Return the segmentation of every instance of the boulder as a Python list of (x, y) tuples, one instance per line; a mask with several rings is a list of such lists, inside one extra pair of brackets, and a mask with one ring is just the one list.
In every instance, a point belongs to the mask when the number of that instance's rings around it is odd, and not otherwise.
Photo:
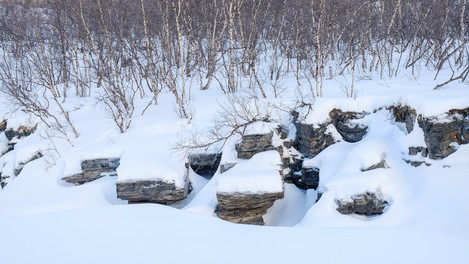
[(292, 177), (292, 183), (293, 183), (299, 188), (305, 190), (312, 189), (316, 190), (318, 188), (319, 182), (319, 168), (311, 167), (313, 168), (303, 168), (300, 173), (294, 173)]
[(273, 132), (266, 134), (261, 134), (243, 135), (240, 143), (236, 145), (236, 149), (238, 153), (238, 158), (243, 159), (250, 159), (254, 155), (258, 153), (266, 151), (276, 149), (272, 146), (272, 142)]
[(388, 204), (386, 200), (382, 199), (380, 194), (371, 193), (367, 192), (365, 193), (356, 195), (351, 198), (352, 201), (336, 200), (337, 207), (337, 211), (342, 214), (350, 214), (354, 213), (356, 214), (369, 216), (382, 214), (385, 207)]
[(240, 193), (236, 192), (234, 193), (217, 193), (218, 205), (216, 211), (217, 216), (222, 219), (230, 222), (237, 223), (260, 225), (264, 225), (263, 216), (276, 200), (284, 198), (284, 192), (268, 193), (255, 194), (247, 193)]
[(368, 127), (365, 125), (357, 122), (357, 120), (361, 119), (366, 116), (366, 113), (348, 112), (344, 112), (339, 109), (333, 109), (329, 114), (333, 125), (334, 125), (338, 132), (346, 142), (358, 142), (366, 135)]
[(148, 180), (138, 180), (140, 181), (126, 182), (116, 182), (117, 197), (120, 199), (129, 201), (129, 203), (151, 203), (168, 204), (185, 199), (190, 191), (190, 187), (187, 183), (185, 188), (176, 188), (175, 183), (167, 183), (162, 181)]
[(221, 153), (218, 153), (214, 154), (193, 154), (189, 156), (189, 164), (188, 164), (194, 172), (203, 177), (207, 179), (211, 179), (218, 169), (219, 166), (221, 161), (222, 154)]
[(67, 182), (72, 183), (78, 185), (93, 181), (108, 175), (111, 176), (117, 176), (116, 170), (120, 164), (120, 158), (106, 158), (102, 159), (97, 159), (85, 160), (81, 162), (82, 173), (77, 174), (70, 176), (64, 177), (61, 179)]
[(392, 112), (396, 122), (403, 123), (405, 124), (406, 129), (408, 133), (412, 132), (417, 118), (417, 115), (416, 110), (408, 106), (396, 105), (392, 106), (388, 109)]
[(469, 143), (469, 108), (464, 109), (452, 109), (442, 117), (426, 117), (418, 116), (418, 125), (422, 128), (426, 145), (428, 150), (428, 156), (433, 159), (443, 159), (456, 151), (456, 144), (465, 144)]

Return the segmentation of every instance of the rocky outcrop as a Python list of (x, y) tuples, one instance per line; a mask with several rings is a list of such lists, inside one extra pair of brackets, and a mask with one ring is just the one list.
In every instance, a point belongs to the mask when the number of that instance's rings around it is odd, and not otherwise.
[(105, 158), (103, 159), (99, 159), (85, 160), (81, 162), (82, 173), (77, 174), (70, 176), (64, 177), (61, 179), (67, 182), (79, 185), (90, 182), (108, 175), (112, 176), (116, 176), (116, 170), (120, 164), (120, 158)]
[(275, 201), (284, 197), (283, 191), (278, 193), (265, 193), (261, 194), (241, 193), (217, 193), (218, 205), (216, 211), (217, 216), (222, 219), (228, 221), (235, 223), (249, 224), (260, 225), (264, 225), (263, 215), (265, 215), (268, 209), (273, 205)]
[(360, 119), (366, 116), (366, 113), (348, 112), (344, 112), (339, 109), (333, 109), (329, 114), (333, 124), (339, 133), (346, 142), (358, 142), (366, 135), (368, 127), (362, 123), (356, 122)]
[(144, 180), (139, 181), (129, 182), (116, 182), (117, 197), (120, 199), (129, 201), (129, 203), (151, 203), (168, 204), (185, 199), (190, 191), (190, 187), (187, 181), (185, 188), (177, 188), (174, 183), (167, 183), (162, 181)]
[(250, 159), (254, 155), (258, 153), (275, 149), (272, 145), (272, 140), (273, 134), (272, 132), (267, 134), (263, 134), (243, 135), (240, 143), (236, 145), (236, 149), (238, 153), (238, 158), (243, 159)]
[(25, 165), (32, 161), (36, 160), (44, 156), (42, 154), (41, 152), (37, 152), (30, 157), (30, 158), (25, 161), (19, 163), (18, 165), (14, 170), (14, 175), (17, 176), (20, 174), (23, 169)]
[(294, 173), (292, 177), (292, 183), (293, 183), (299, 188), (304, 190), (313, 189), (317, 190), (319, 183), (319, 168), (311, 167), (313, 168), (303, 168), (300, 173)]
[(425, 142), (428, 150), (428, 156), (433, 159), (442, 159), (455, 152), (456, 148), (455, 144), (465, 144), (469, 143), (469, 108), (464, 109), (456, 109), (450, 110), (444, 117), (425, 117), (419, 116), (418, 122), (424, 133)]
[(374, 215), (382, 214), (385, 207), (388, 204), (386, 200), (382, 199), (380, 194), (378, 194), (367, 192), (365, 193), (356, 195), (352, 197), (352, 201), (336, 200), (337, 207), (337, 211), (342, 214), (350, 214), (354, 213), (356, 214), (369, 216)]
[(222, 155), (221, 153), (217, 153), (215, 154), (193, 154), (189, 156), (189, 161), (188, 166), (190, 166), (193, 171), (199, 175), (207, 179), (211, 179), (218, 169), (218, 168), (220, 164)]
[(323, 150), (336, 142), (332, 134), (327, 132), (329, 123), (317, 125), (299, 123), (295, 123), (296, 131), (296, 135), (295, 146), (297, 150), (303, 154), (308, 158), (313, 158)]
[(392, 113), (394, 117), (396, 122), (403, 123), (405, 124), (406, 129), (408, 133), (412, 132), (417, 118), (417, 115), (416, 110), (408, 106), (398, 105), (394, 105), (396, 106), (391, 106), (389, 109)]

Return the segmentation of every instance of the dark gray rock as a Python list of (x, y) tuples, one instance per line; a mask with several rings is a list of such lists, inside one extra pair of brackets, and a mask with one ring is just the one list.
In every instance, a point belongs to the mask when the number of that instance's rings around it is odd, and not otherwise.
[(382, 214), (385, 207), (388, 203), (380, 197), (381, 195), (373, 193), (367, 192), (366, 193), (357, 195), (352, 197), (352, 201), (336, 200), (337, 207), (337, 211), (342, 214), (350, 214), (354, 213), (356, 214), (369, 216), (373, 215)]
[(385, 160), (382, 160), (382, 161), (367, 168), (365, 168), (361, 169), (362, 172), (367, 171), (368, 171), (381, 168), (388, 168), (390, 167), (386, 164)]
[(292, 183), (296, 185), (299, 188), (305, 190), (312, 189), (316, 190), (319, 184), (319, 168), (311, 167), (313, 168), (303, 168), (300, 173), (294, 173), (292, 177)]
[(218, 154), (193, 154), (189, 156), (189, 165), (194, 172), (203, 177), (207, 179), (211, 179), (218, 169), (218, 168), (220, 164), (222, 155), (221, 153), (216, 153)]
[(86, 160), (82, 161), (81, 166), (82, 170), (85, 171), (102, 170), (111, 171), (115, 171), (118, 167), (120, 164), (120, 158), (105, 158), (103, 159), (96, 159)]
[(333, 137), (330, 133), (326, 133), (329, 123), (321, 124), (317, 126), (311, 125), (312, 124), (295, 123), (296, 129), (296, 135), (295, 146), (297, 150), (303, 154), (308, 158), (313, 158), (323, 150), (336, 142)]
[(393, 114), (396, 122), (404, 123), (406, 127), (407, 132), (409, 133), (413, 131), (414, 125), (416, 121), (417, 115), (416, 110), (408, 106), (398, 105), (394, 105), (396, 106), (391, 106), (389, 109)]
[(443, 120), (438, 117), (431, 117), (425, 118), (421, 116), (418, 117), (418, 122), (424, 133), (425, 142), (427, 146), (429, 157), (433, 159), (442, 159), (457, 151), (453, 144), (465, 144), (469, 143), (469, 108), (465, 109), (454, 109), (449, 111), (446, 115)]
[(2, 175), (2, 173), (0, 173), (0, 187), (3, 189), (7, 184), (7, 182), (10, 177), (5, 175)]
[(425, 147), (409, 147), (409, 151), (408, 154), (412, 156), (416, 156), (420, 152), (422, 157), (427, 157), (428, 155), (428, 149)]
[(142, 180), (143, 181), (127, 182), (116, 182), (117, 197), (120, 199), (129, 201), (129, 203), (151, 203), (168, 204), (185, 199), (190, 191), (190, 187), (187, 182), (185, 188), (176, 188), (175, 183), (167, 183), (162, 181)]
[(36, 130), (37, 126), (37, 123), (36, 125), (32, 127), (20, 126), (18, 129), (18, 130), (9, 129), (4, 131), (5, 135), (9, 141), (16, 137), (19, 138), (26, 137), (32, 134)]
[(409, 164), (414, 167), (418, 167), (424, 164), (424, 165), (429, 166), (431, 166), (431, 164), (426, 162), (427, 161), (422, 161), (408, 160), (404, 159), (404, 161), (408, 164)]
[(79, 185), (96, 180), (105, 176), (117, 176), (116, 170), (120, 164), (120, 158), (105, 158), (103, 159), (99, 159), (85, 160), (81, 162), (82, 173), (77, 174), (70, 176), (64, 177), (61, 179), (67, 182)]
[(236, 145), (236, 149), (238, 153), (238, 158), (243, 159), (250, 159), (254, 155), (258, 153), (266, 151), (276, 149), (272, 145), (272, 140), (273, 134), (272, 132), (268, 134), (263, 134), (243, 135), (240, 143)]
[(358, 142), (366, 135), (368, 127), (363, 124), (358, 124), (350, 121), (362, 119), (367, 113), (344, 112), (339, 109), (333, 109), (329, 114), (333, 124), (339, 133), (346, 142)]
[(267, 193), (261, 194), (239, 193), (217, 193), (218, 205), (216, 211), (217, 216), (222, 219), (230, 222), (237, 223), (260, 225), (264, 225), (264, 221), (262, 217), (273, 204), (275, 201), (284, 197), (284, 191), (279, 193)]
[(38, 159), (44, 156), (42, 154), (41, 152), (38, 152), (34, 154), (27, 160), (18, 164), (18, 167), (15, 168), (14, 171), (15, 176), (18, 176), (21, 172), (23, 170), (24, 166), (30, 162)]

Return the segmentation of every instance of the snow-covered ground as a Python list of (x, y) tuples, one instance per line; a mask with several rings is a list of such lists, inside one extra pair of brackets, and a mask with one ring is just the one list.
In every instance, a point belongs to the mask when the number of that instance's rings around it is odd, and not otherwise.
[[(135, 114), (130, 129), (122, 135), (104, 110), (93, 98), (71, 98), (65, 104), (81, 137), (72, 140), (73, 146), (59, 137), (47, 133), (48, 129), (40, 123), (35, 133), (18, 141), (15, 149), (0, 158), (1, 172), (12, 176), (5, 188), (0, 190), (0, 263), (290, 263), (303, 262), (342, 263), (469, 263), (469, 173), (469, 145), (463, 145), (445, 160), (427, 160), (432, 166), (413, 167), (405, 162), (408, 146), (424, 146), (423, 133), (417, 124), (409, 135), (402, 126), (395, 123), (387, 110), (376, 111), (366, 118), (369, 129), (364, 139), (357, 143), (337, 142), (306, 163), (321, 168), (319, 192), (325, 192), (316, 204), (317, 191), (303, 191), (290, 184), (284, 184), (285, 198), (277, 201), (264, 218), (270, 226), (253, 226), (234, 224), (218, 219), (214, 212), (217, 203), (216, 192), (256, 192), (282, 190), (280, 176), (276, 170), (281, 160), (276, 152), (261, 153), (222, 175), (218, 173), (209, 181), (191, 172), (192, 192), (186, 200), (174, 207), (152, 204), (129, 205), (116, 197), (115, 182), (139, 179), (157, 179), (183, 186), (187, 154), (173, 149), (177, 141), (193, 132), (206, 129), (219, 117), (220, 105), (227, 103), (227, 97), (214, 88), (206, 91), (192, 90), (193, 117), (190, 122), (179, 118), (174, 111), (174, 99), (170, 93), (161, 94), (159, 105), (150, 107), (141, 115), (149, 99), (137, 99)], [(431, 90), (441, 79), (433, 80), (430, 73), (422, 73), (417, 81), (403, 75), (390, 80), (362, 80), (355, 83), (358, 94), (355, 99), (346, 97), (338, 80), (325, 80), (324, 97), (315, 99), (306, 122), (319, 123), (326, 120), (331, 109), (372, 112), (379, 108), (399, 103), (409, 105), (425, 116), (440, 115), (453, 108), (469, 108), (469, 90), (467, 84), (453, 83), (437, 91)], [(344, 199), (362, 191), (380, 191), (390, 203), (383, 215), (368, 218), (343, 215), (336, 211), (335, 199)], [(121, 157), (117, 178), (109, 176), (78, 186), (65, 183), (60, 178), (80, 172), (80, 162), (85, 159)], [(36, 119), (19, 111), (12, 113), (5, 102), (0, 112), (10, 128), (37, 123)], [(265, 105), (293, 105), (296, 98), (295, 88), (291, 88), (275, 99), (266, 100)], [(235, 136), (224, 145), (224, 162), (237, 160), (234, 153)], [(16, 178), (12, 172), (38, 150), (45, 156), (27, 164)], [(273, 120), (284, 123), (290, 118), (288, 113), (272, 108), (270, 114)], [(384, 158), (389, 169), (361, 170), (379, 162)], [(5, 149), (8, 141), (0, 134), (0, 150)], [(264, 131), (266, 127), (251, 127), (249, 133)], [(296, 87), (293, 77), (285, 86)], [(250, 179), (248, 172), (259, 172)]]

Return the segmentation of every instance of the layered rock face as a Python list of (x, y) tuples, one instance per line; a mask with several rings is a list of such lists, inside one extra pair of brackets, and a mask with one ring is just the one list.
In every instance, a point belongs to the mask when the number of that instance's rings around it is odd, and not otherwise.
[(263, 134), (243, 135), (240, 143), (236, 145), (236, 149), (238, 153), (238, 158), (243, 159), (250, 159), (254, 155), (258, 153), (275, 149), (272, 145), (272, 141), (273, 133), (269, 133), (267, 134)]
[(116, 170), (120, 164), (120, 158), (106, 158), (104, 159), (99, 159), (85, 160), (81, 162), (82, 173), (77, 174), (70, 176), (64, 177), (61, 179), (67, 182), (79, 185), (90, 182), (103, 177), (107, 175), (116, 176)]
[(336, 142), (332, 134), (328, 133), (327, 132), (328, 123), (324, 124), (321, 124), (317, 126), (308, 124), (299, 123), (295, 123), (296, 129), (297, 130), (295, 144), (297, 150), (302, 153), (309, 158), (313, 158), (323, 150)]
[(443, 118), (439, 117), (431, 117), (425, 118), (420, 116), (418, 119), (419, 126), (423, 129), (424, 135), (429, 157), (433, 159), (443, 159), (457, 150), (454, 144), (465, 144), (469, 143), (469, 108), (464, 109), (454, 109), (449, 111)]
[(319, 168), (318, 168), (312, 167), (314, 168), (302, 168), (301, 173), (297, 173), (293, 174), (292, 178), (292, 182), (299, 188), (304, 190), (313, 189), (317, 190), (319, 183)]
[(186, 166), (190, 166), (193, 171), (199, 175), (202, 176), (207, 179), (211, 179), (218, 169), (219, 165), (220, 165), (222, 153), (217, 153), (215, 154), (193, 154), (189, 156), (189, 162)]
[(250, 194), (248, 193), (217, 193), (218, 206), (216, 210), (217, 216), (222, 219), (228, 221), (235, 223), (249, 224), (260, 225), (264, 225), (263, 215), (266, 214), (267, 210), (273, 205), (275, 201), (284, 197), (284, 192), (278, 192), (276, 193)]
[(185, 199), (190, 191), (190, 186), (185, 186), (187, 187), (181, 189), (176, 187), (174, 183), (167, 183), (162, 181), (146, 180), (140, 180), (142, 181), (128, 182), (116, 182), (117, 197), (120, 199), (129, 201), (129, 203), (152, 203), (167, 204)]
[(371, 193), (367, 192), (365, 193), (356, 195), (352, 197), (352, 201), (335, 200), (338, 206), (336, 210), (342, 214), (350, 214), (354, 213), (356, 214), (369, 216), (374, 215), (382, 214), (385, 207), (388, 204), (386, 200), (382, 199), (380, 194)]

